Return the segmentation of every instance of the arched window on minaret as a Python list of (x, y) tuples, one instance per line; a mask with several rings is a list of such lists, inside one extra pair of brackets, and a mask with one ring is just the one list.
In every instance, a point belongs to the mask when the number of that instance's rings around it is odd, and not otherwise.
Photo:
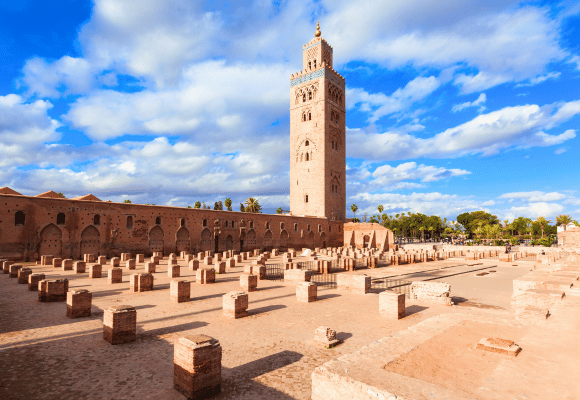
[(308, 64), (308, 69), (312, 69), (311, 61), (309, 61)]
[(312, 100), (313, 96), (312, 91), (309, 90), (308, 93), (308, 99), (311, 100)]
[(306, 156), (305, 161), (309, 161), (309, 153), (306, 153)]
[(312, 115), (311, 112), (308, 112), (308, 120), (310, 121), (312, 119)]
[(315, 70), (317, 67), (317, 61), (315, 58), (313, 61), (313, 66)]
[(306, 102), (306, 93), (304, 93), (303, 96), (303, 102)]

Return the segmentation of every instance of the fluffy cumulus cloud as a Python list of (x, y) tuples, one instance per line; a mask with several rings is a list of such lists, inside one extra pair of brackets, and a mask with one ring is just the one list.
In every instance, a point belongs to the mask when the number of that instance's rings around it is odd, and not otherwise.
[(543, 106), (533, 105), (506, 107), (500, 110), (480, 115), (470, 121), (453, 128), (448, 129), (429, 138), (418, 138), (406, 132), (394, 130), (383, 133), (366, 133), (363, 129), (350, 130), (348, 136), (348, 155), (357, 158), (392, 160), (424, 157), (439, 158), (457, 157), (468, 154), (479, 154), (488, 155), (495, 154), (502, 149), (513, 147), (542, 147), (560, 144), (575, 137), (575, 130), (571, 129), (559, 134), (547, 134), (543, 130), (553, 128), (580, 113), (580, 100), (566, 103), (560, 103)]

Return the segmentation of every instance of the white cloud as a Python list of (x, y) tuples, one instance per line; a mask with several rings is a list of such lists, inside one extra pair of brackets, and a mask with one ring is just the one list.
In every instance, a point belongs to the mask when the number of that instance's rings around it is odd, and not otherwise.
[(533, 202), (523, 206), (515, 206), (505, 211), (504, 218), (512, 220), (517, 217), (521, 216), (533, 219), (543, 216), (548, 219), (550, 219), (554, 222), (555, 217), (564, 211), (564, 207), (561, 205), (556, 203), (540, 202)]
[[(452, 110), (453, 112), (457, 112), (469, 107), (476, 107), (481, 105), (486, 102), (486, 97), (485, 93), (481, 93), (478, 98), (472, 102), (465, 102), (461, 104), (453, 106)], [(479, 112), (483, 112), (485, 110), (485, 106), (482, 106), (479, 108)]]
[(399, 182), (417, 180), (424, 182), (433, 182), (451, 177), (467, 175), (472, 172), (460, 169), (447, 169), (443, 167), (428, 166), (423, 164), (418, 165), (414, 162), (407, 162), (394, 167), (387, 165), (383, 165), (375, 169), (371, 176), (374, 178), (374, 184), (384, 186), (389, 186)]
[(499, 196), (499, 198), (503, 199), (518, 200), (524, 200), (530, 202), (545, 202), (558, 201), (566, 198), (566, 195), (558, 192), (548, 192), (548, 193), (540, 191), (532, 191), (530, 192), (516, 192), (506, 193)]
[(517, 87), (534, 86), (538, 84), (546, 81), (549, 79), (556, 79), (560, 77), (561, 73), (559, 72), (552, 72), (547, 74), (539, 76), (529, 79), (529, 83), (522, 83), (515, 86)]
[(486, 207), (493, 206), (497, 203), (493, 200), (488, 200), (488, 201), (481, 203), (481, 207), (482, 206)]
[(347, 156), (372, 160), (391, 160), (424, 157), (441, 158), (456, 157), (468, 154), (492, 155), (503, 149), (516, 146), (521, 148), (542, 147), (560, 144), (575, 137), (575, 130), (568, 130), (558, 135), (545, 134), (541, 129), (549, 129), (580, 113), (580, 101), (574, 101), (567, 103), (558, 103), (541, 107), (537, 105), (529, 105), (509, 107), (477, 116), (472, 120), (453, 128), (448, 129), (430, 138), (418, 138), (407, 133), (400, 129), (381, 133), (367, 133), (362, 130), (348, 130)]
[(554, 153), (558, 155), (563, 153), (567, 151), (567, 149), (565, 148), (560, 148), (554, 151)]

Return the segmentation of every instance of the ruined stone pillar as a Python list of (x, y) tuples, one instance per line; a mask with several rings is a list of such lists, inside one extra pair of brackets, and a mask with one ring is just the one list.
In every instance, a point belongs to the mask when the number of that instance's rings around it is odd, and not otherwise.
[(39, 299), (40, 302), (52, 302), (65, 301), (67, 296), (68, 288), (69, 283), (67, 279), (59, 279), (55, 280), (44, 280), (40, 281), (38, 285)]
[(20, 264), (11, 264), (9, 267), (9, 277), (12, 278), (18, 278), (18, 273), (20, 269), (22, 269), (23, 266)]
[(39, 283), (41, 281), (45, 279), (45, 274), (41, 273), (33, 273), (28, 276), (28, 290), (31, 291), (38, 291)]
[(191, 286), (189, 281), (181, 280), (171, 280), (170, 285), (170, 301), (175, 303), (188, 302), (190, 301)]
[(191, 271), (196, 271), (199, 267), (199, 261), (195, 259), (191, 259), (188, 264), (190, 272)]
[(75, 273), (79, 274), (80, 273), (85, 273), (86, 269), (86, 263), (83, 261), (75, 261), (74, 264), (73, 268), (75, 272)]
[(29, 268), (21, 268), (18, 272), (18, 284), (27, 284), (29, 276), (32, 274), (32, 270)]
[(226, 263), (222, 261), (216, 261), (214, 267), (217, 273), (222, 274), (226, 272)]
[(203, 399), (212, 397), (220, 393), (221, 389), (221, 372), (222, 350), (219, 341), (205, 335), (197, 335), (193, 336), (182, 337), (174, 343), (174, 388), (181, 393), (188, 399)]
[(180, 266), (178, 265), (169, 265), (168, 268), (168, 275), (171, 279), (172, 278), (180, 277)]
[(246, 292), (252, 292), (257, 290), (257, 286), (258, 278), (256, 275), (250, 274), (243, 274), (241, 275), (240, 276), (240, 285), (242, 289)]
[(100, 264), (94, 264), (90, 266), (89, 267), (89, 278), (93, 279), (96, 278), (101, 278), (102, 274), (102, 265)]
[(49, 266), (52, 265), (52, 261), (53, 257), (52, 255), (43, 255), (45, 256), (41, 256), (41, 265), (45, 266)]
[(149, 262), (145, 263), (145, 272), (148, 273), (155, 273), (156, 271), (156, 264), (152, 262)]
[(53, 258), (52, 263), (52, 267), (55, 268), (61, 268), (62, 266), (62, 258)]
[(213, 258), (210, 256), (205, 256), (203, 260), (203, 263), (208, 266), (211, 266), (213, 263)]
[(371, 277), (364, 275), (357, 275), (337, 274), (337, 289), (340, 291), (346, 291), (357, 294), (365, 294), (369, 292), (371, 284)]
[(223, 313), (226, 317), (234, 319), (245, 317), (248, 315), (247, 308), (248, 310), (248, 294), (244, 292), (229, 292), (223, 296)]
[(304, 282), (296, 285), (296, 296), (298, 301), (303, 302), (308, 302), (306, 303), (317, 301), (317, 285), (312, 282)]
[(63, 259), (61, 265), (63, 271), (72, 270), (73, 270), (74, 261), (71, 259)]
[(405, 317), (405, 295), (394, 292), (390, 290), (386, 290), (379, 294), (379, 315), (386, 317), (390, 319), (400, 319)]
[(113, 257), (112, 259), (111, 257), (110, 263), (111, 267), (115, 268), (120, 266), (120, 258), (118, 257)]
[(72, 318), (87, 317), (91, 316), (92, 294), (90, 291), (81, 289), (73, 289), (67, 293), (67, 297), (66, 301), (67, 305), (67, 309), (66, 313), (67, 317)]
[(122, 283), (122, 269), (118, 268), (112, 268), (108, 270), (108, 282), (109, 284)]
[(136, 262), (139, 263), (143, 263), (144, 261), (144, 254), (137, 254), (136, 257)]
[(215, 271), (213, 268), (209, 269), (201, 268), (196, 271), (196, 283), (199, 284), (208, 284), (215, 283)]
[(147, 273), (145, 274), (134, 274), (130, 275), (130, 283), (129, 287), (131, 292), (140, 292), (149, 291), (153, 290), (154, 279), (152, 274)]
[(101, 265), (105, 265), (106, 263), (106, 256), (99, 256), (97, 259), (97, 263)]
[(126, 260), (126, 268), (129, 270), (135, 270), (136, 268), (136, 260), (134, 259), (128, 259), (130, 260)]
[(136, 341), (136, 319), (137, 313), (134, 307), (127, 305), (121, 305), (119, 306), (114, 306), (104, 311), (103, 326), (103, 339), (113, 345)]

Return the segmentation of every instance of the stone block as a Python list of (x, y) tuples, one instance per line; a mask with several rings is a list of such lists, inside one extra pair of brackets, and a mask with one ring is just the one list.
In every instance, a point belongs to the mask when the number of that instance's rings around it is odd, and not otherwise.
[(103, 324), (103, 339), (113, 345), (136, 341), (136, 321), (137, 313), (134, 307), (127, 305), (121, 305), (119, 306), (114, 306), (104, 311)]
[(28, 290), (31, 291), (38, 291), (38, 287), (39, 287), (38, 283), (43, 280), (45, 279), (45, 274), (41, 273), (33, 273), (28, 276)]
[(169, 258), (167, 261), (167, 263), (168, 267), (173, 265), (177, 265), (178, 263), (176, 258)]
[(253, 256), (259, 256), (260, 254), (260, 250), (258, 249), (254, 249), (253, 254)]
[(96, 278), (101, 278), (102, 274), (102, 265), (100, 264), (94, 264), (90, 266), (89, 267), (89, 278), (93, 279)]
[(442, 282), (431, 282), (412, 282), (410, 290), (410, 298), (412, 299), (432, 301), (442, 303), (446, 305), (454, 305), (450, 297), (450, 285)]
[(258, 278), (258, 280), (262, 280), (266, 278), (266, 269), (265, 265), (252, 265), (252, 274), (257, 276)]
[(521, 351), (521, 347), (512, 341), (503, 339), (495, 338), (482, 338), (476, 346), (477, 349), (480, 349), (485, 351), (503, 354), (510, 356), (516, 357)]
[(387, 318), (396, 320), (404, 318), (406, 314), (405, 311), (405, 294), (395, 292), (390, 290), (386, 290), (379, 294), (379, 315)]
[(61, 267), (63, 271), (73, 270), (74, 262), (72, 259), (63, 259), (61, 263)]
[(101, 265), (105, 265), (106, 263), (106, 256), (99, 256), (97, 259), (97, 263)]
[(246, 292), (252, 292), (257, 290), (258, 277), (256, 275), (250, 274), (244, 274), (240, 275), (240, 285), (242, 289)]
[(226, 272), (226, 263), (223, 261), (216, 261), (214, 265), (214, 267), (217, 273), (222, 274)]
[(189, 262), (194, 259), (194, 256), (190, 254), (185, 254), (183, 258), (186, 262)]
[(129, 270), (135, 270), (136, 268), (136, 260), (134, 259), (128, 259), (130, 260), (126, 260), (126, 268)]
[(170, 253), (168, 258), (171, 259), (177, 259), (177, 255), (174, 253)]
[(108, 270), (108, 283), (111, 284), (122, 283), (122, 269), (118, 268), (112, 268)]
[(150, 259), (150, 262), (155, 263), (153, 264), (158, 265), (160, 261), (160, 257), (156, 256), (152, 256)]
[(213, 265), (213, 258), (210, 256), (205, 256), (203, 260), (203, 263), (208, 266), (209, 266)]
[(113, 268), (119, 267), (120, 265), (120, 261), (121, 261), (119, 257), (114, 257), (110, 259), (110, 266)]
[(43, 255), (45, 256), (41, 256), (41, 265), (45, 266), (49, 266), (52, 265), (52, 261), (53, 257), (52, 255)]
[(178, 265), (171, 265), (169, 266), (168, 267), (168, 277), (173, 278), (180, 277), (180, 266)]
[(317, 285), (312, 282), (304, 282), (296, 285), (296, 296), (298, 301), (303, 302), (308, 302), (306, 303), (317, 301)]
[(181, 280), (171, 280), (170, 285), (170, 301), (175, 303), (188, 302), (190, 301), (191, 286), (189, 281)]
[(12, 264), (10, 265), (9, 266), (9, 277), (12, 278), (18, 278), (18, 271), (24, 267), (20, 264)]
[(226, 268), (229, 269), (234, 268), (236, 266), (236, 262), (234, 258), (229, 258), (226, 262), (225, 260), (226, 266)]
[(312, 273), (310, 270), (290, 269), (284, 271), (284, 282), (296, 284), (304, 282), (310, 282), (311, 277)]
[(66, 315), (70, 318), (89, 317), (91, 316), (92, 297), (92, 293), (90, 291), (81, 289), (74, 289), (66, 293), (67, 297), (66, 301), (67, 307)]
[(67, 295), (69, 283), (67, 279), (45, 280), (38, 282), (39, 302), (52, 302), (65, 301)]
[(234, 319), (245, 317), (248, 315), (247, 308), (248, 310), (248, 294), (244, 292), (229, 292), (223, 296), (223, 312), (224, 316)]
[(32, 270), (29, 268), (20, 268), (18, 272), (18, 284), (27, 284), (28, 282), (28, 277), (32, 274)]
[(82, 261), (75, 261), (73, 264), (73, 269), (77, 274), (86, 272), (86, 262)]
[(196, 283), (199, 284), (210, 284), (215, 283), (215, 271), (213, 268), (209, 269), (205, 268), (199, 268), (196, 272)]
[(53, 258), (52, 261), (52, 267), (55, 268), (61, 268), (62, 266), (62, 258)]
[(144, 261), (144, 254), (137, 254), (136, 257), (136, 262), (139, 263), (143, 263)]
[(371, 279), (368, 275), (363, 275), (337, 274), (337, 289), (340, 291), (347, 291), (351, 293), (360, 294), (365, 294), (369, 292), (371, 284)]
[(155, 273), (156, 271), (156, 264), (152, 262), (146, 262), (145, 265), (145, 272), (148, 273)]
[(175, 341), (174, 350), (174, 388), (181, 393), (188, 399), (205, 399), (213, 397), (220, 393), (221, 389), (222, 349), (218, 341), (206, 335), (185, 336)]
[(135, 292), (142, 292), (149, 291), (153, 290), (154, 284), (154, 279), (153, 275), (149, 273), (143, 274), (132, 274), (130, 277), (130, 291)]
[(120, 261), (123, 262), (125, 262), (131, 258), (131, 254), (129, 253), (121, 253), (121, 257)]
[(336, 346), (340, 341), (336, 339), (336, 331), (328, 327), (320, 326), (315, 330), (314, 339), (315, 342), (321, 344), (326, 348), (330, 348)]
[(157, 257), (160, 259), (163, 258), (163, 252), (154, 252), (153, 251), (152, 256)]
[(190, 271), (196, 271), (199, 267), (199, 262), (197, 259), (193, 259), (189, 261), (188, 266)]

